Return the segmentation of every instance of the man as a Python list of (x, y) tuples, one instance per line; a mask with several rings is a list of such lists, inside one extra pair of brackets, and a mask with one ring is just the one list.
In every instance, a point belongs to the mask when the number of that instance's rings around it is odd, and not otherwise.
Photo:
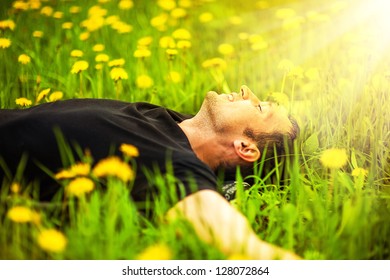
[(291, 140), (296, 137), (296, 126), (292, 123), (284, 109), (274, 104), (260, 101), (246, 86), (242, 86), (239, 93), (217, 95), (216, 91), (208, 93), (198, 113), (192, 117), (146, 103), (136, 103), (132, 104), (111, 100), (79, 99), (50, 103), (22, 110), (0, 110), (0, 161), (4, 167), (4, 173), (0, 174), (8, 183), (16, 179), (11, 174), (17, 174), (17, 180), (22, 180), (17, 171), (19, 166), (23, 167), (23, 176), (28, 182), (38, 181), (40, 185), (40, 199), (49, 201), (58, 189), (50, 187), (54, 182), (50, 175), (64, 167), (65, 152), (58, 147), (58, 142), (68, 143), (72, 154), (76, 157), (76, 161), (81, 159), (80, 151), (88, 151), (96, 162), (110, 155), (120, 154), (119, 146), (124, 143), (136, 146), (140, 152), (136, 160), (136, 176), (131, 194), (135, 201), (143, 201), (152, 199), (160, 192), (152, 180), (157, 173), (165, 174), (171, 170), (177, 181), (176, 192), (179, 200), (167, 213), (168, 220), (181, 216), (191, 222), (198, 235), (204, 240), (217, 246), (225, 253), (243, 253), (253, 258), (295, 258), (295, 255), (260, 240), (249, 226), (247, 220), (236, 210), (216, 191), (217, 181), (215, 174), (216, 169), (251, 165), (261, 157), (264, 145), (275, 145), (282, 148), (284, 135)]

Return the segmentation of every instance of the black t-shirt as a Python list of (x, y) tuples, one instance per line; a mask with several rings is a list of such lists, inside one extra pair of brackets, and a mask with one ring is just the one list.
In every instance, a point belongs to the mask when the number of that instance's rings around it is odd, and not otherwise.
[[(195, 191), (203, 189), (216, 189), (216, 178), (214, 172), (195, 155), (186, 136), (177, 124), (190, 116), (181, 114), (174, 111), (146, 103), (129, 103), (113, 100), (91, 99), (75, 99), (44, 104), (25, 109), (11, 110), (0, 110), (0, 160), (6, 163), (12, 174), (15, 174), (23, 154), (27, 154), (27, 160), (23, 175), (27, 180), (40, 179), (40, 195), (42, 200), (50, 200), (58, 189), (59, 185), (43, 171), (40, 165), (44, 166), (54, 173), (64, 168), (55, 131), (60, 131), (62, 136), (72, 149), (76, 162), (79, 158), (76, 152), (89, 150), (95, 163), (111, 155), (123, 155), (119, 150), (119, 146), (124, 143), (133, 145), (139, 149), (139, 155), (136, 159), (136, 176), (131, 194), (134, 201), (144, 201), (150, 198), (155, 193), (157, 184), (153, 180), (158, 172), (163, 175), (172, 167), (174, 177), (179, 182), (175, 191), (178, 195), (179, 199)], [(0, 168), (0, 180), (4, 176), (4, 172)]]

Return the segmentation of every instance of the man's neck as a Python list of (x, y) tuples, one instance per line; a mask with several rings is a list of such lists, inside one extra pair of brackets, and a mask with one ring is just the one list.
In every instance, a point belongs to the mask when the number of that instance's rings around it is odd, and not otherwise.
[(225, 139), (221, 139), (220, 135), (217, 135), (211, 126), (211, 124), (199, 119), (195, 117), (190, 119), (185, 120), (178, 125), (183, 131), (187, 137), (194, 152), (201, 161), (208, 165), (211, 169), (215, 170), (219, 166), (230, 151), (227, 146), (229, 142)]

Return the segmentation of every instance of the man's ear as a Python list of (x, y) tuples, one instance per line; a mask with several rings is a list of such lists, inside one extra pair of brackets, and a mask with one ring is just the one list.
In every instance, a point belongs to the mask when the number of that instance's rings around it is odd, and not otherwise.
[(256, 144), (250, 141), (244, 140), (234, 140), (233, 144), (236, 152), (239, 157), (248, 162), (253, 162), (259, 159), (261, 154)]

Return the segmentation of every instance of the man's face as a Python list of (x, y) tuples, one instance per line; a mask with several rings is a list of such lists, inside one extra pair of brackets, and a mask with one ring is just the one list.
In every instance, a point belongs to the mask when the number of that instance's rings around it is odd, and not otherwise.
[(242, 135), (245, 128), (252, 129), (256, 134), (261, 133), (271, 133), (276, 131), (285, 133), (291, 129), (292, 125), (288, 117), (286, 109), (274, 103), (266, 102), (262, 102), (252, 93), (248, 87), (242, 86), (239, 93), (223, 94), (218, 95), (216, 92), (208, 92), (201, 109), (207, 114), (209, 120), (217, 133), (230, 133), (238, 135)]

